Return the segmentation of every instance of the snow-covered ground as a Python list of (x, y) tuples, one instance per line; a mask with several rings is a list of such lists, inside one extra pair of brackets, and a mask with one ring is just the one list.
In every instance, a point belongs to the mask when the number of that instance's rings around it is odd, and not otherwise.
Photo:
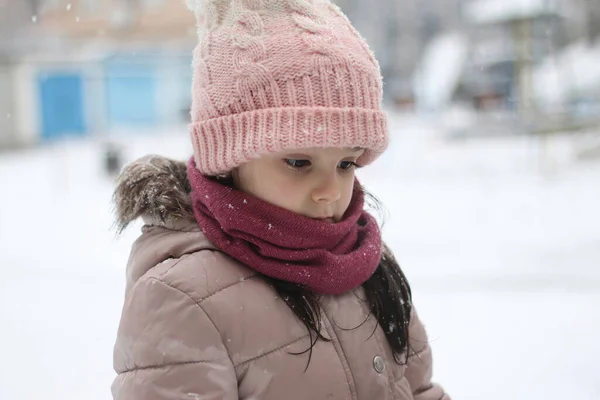
[[(407, 116), (392, 119), (393, 140), (389, 151), (374, 165), (359, 172), (364, 184), (382, 200), (388, 211), (384, 233), (412, 282), (416, 306), (427, 325), (436, 360), (434, 375), (456, 399), (600, 400), (600, 248), (600, 161), (575, 161), (574, 155), (579, 139), (567, 136), (550, 139), (541, 152), (538, 139), (519, 137), (443, 142), (431, 124)], [(109, 400), (110, 396), (112, 347), (120, 312), (124, 286), (124, 270), (129, 246), (140, 228), (134, 226), (118, 239), (112, 230), (110, 198), (113, 182), (101, 172), (101, 152), (96, 142), (80, 142), (0, 156), (0, 342), (3, 348), (0, 369), (0, 400), (61, 399)], [(191, 153), (184, 127), (180, 132), (122, 139), (128, 161), (150, 152), (185, 158)]]

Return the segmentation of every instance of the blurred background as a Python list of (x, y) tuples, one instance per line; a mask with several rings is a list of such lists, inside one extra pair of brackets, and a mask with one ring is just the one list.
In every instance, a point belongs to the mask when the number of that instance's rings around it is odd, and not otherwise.
[[(600, 400), (600, 91), (600, 1), (592, 0), (340, 0), (336, 1), (375, 50), (385, 81), (385, 105), (390, 117), (391, 146), (376, 164), (358, 172), (364, 184), (387, 206), (383, 233), (412, 283), (415, 304), (427, 326), (435, 356), (434, 376), (455, 399), (552, 399)], [(192, 153), (188, 138), (192, 50), (196, 41), (195, 19), (182, 0), (0, 0), (0, 343), (4, 346), (0, 374), (0, 399), (111, 399), (112, 350), (124, 295), (125, 269), (130, 245), (139, 233), (139, 224), (118, 237), (112, 227), (111, 195), (115, 177), (122, 165), (150, 152), (184, 160)]]

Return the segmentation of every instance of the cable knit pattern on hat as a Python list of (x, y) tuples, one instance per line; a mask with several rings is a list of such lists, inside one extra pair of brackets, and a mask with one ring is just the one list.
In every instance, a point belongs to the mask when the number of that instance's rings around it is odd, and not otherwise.
[(388, 143), (387, 118), (382, 109), (382, 80), (378, 64), (368, 46), (341, 11), (328, 0), (187, 0), (197, 17), (199, 42), (194, 51), (192, 101), (190, 131), (197, 168), (204, 174), (215, 175), (227, 172), (241, 164), (266, 153), (309, 147), (362, 147), (367, 149), (358, 161), (360, 165), (369, 164), (383, 152)]

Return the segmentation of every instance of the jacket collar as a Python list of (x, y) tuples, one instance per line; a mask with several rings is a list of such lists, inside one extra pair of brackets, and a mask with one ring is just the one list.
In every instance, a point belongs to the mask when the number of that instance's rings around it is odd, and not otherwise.
[(113, 198), (117, 230), (122, 231), (130, 224), (139, 219), (143, 220), (142, 234), (133, 245), (127, 267), (127, 284), (128, 288), (153, 267), (170, 259), (177, 259), (204, 249), (216, 250), (214, 246), (201, 231), (196, 221), (191, 207), (190, 188), (185, 163), (158, 156), (147, 156), (133, 162), (125, 167), (119, 176)]

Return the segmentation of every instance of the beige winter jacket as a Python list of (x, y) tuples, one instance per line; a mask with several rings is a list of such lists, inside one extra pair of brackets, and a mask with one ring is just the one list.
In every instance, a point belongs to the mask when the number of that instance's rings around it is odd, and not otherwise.
[(133, 247), (127, 269), (127, 290), (114, 355), (114, 367), (118, 375), (111, 389), (115, 400), (253, 399), (270, 400), (321, 399), (347, 399), (450, 400), (440, 387), (431, 383), (432, 359), (425, 331), (417, 316), (413, 314), (410, 329), (410, 342), (417, 355), (409, 357), (408, 365), (396, 365), (383, 331), (369, 313), (360, 289), (341, 296), (329, 296), (321, 299), (324, 333), (332, 342), (317, 341), (307, 370), (309, 341), (308, 331), (273, 289), (252, 270), (232, 259), (214, 247), (201, 232), (192, 215), (187, 193), (189, 189), (184, 164), (154, 156), (132, 164), (123, 174), (116, 197), (120, 222), (124, 224), (142, 216), (146, 223), (142, 234)]

